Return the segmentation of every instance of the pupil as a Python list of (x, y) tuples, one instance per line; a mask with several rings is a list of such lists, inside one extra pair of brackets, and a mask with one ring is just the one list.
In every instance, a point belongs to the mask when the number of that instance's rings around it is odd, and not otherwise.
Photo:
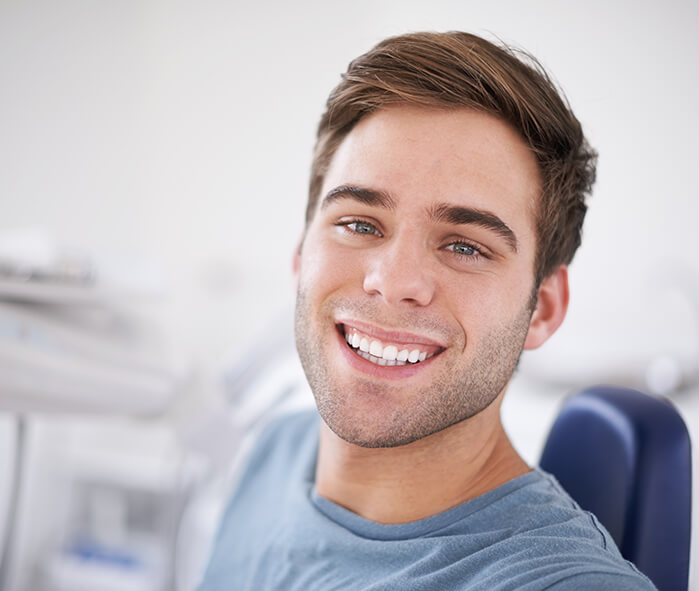
[(474, 250), (472, 246), (462, 244), (457, 246), (456, 249), (460, 254), (473, 254)]

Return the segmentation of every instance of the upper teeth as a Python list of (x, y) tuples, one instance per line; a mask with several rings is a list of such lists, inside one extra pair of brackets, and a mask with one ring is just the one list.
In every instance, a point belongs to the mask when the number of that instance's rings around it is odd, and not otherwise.
[(360, 334), (354, 330), (347, 332), (345, 336), (347, 342), (352, 348), (357, 349), (359, 354), (372, 361), (379, 362), (382, 365), (405, 365), (406, 362), (415, 363), (423, 361), (428, 358), (434, 355), (416, 348), (402, 348), (398, 345), (390, 344), (385, 345), (380, 341)]

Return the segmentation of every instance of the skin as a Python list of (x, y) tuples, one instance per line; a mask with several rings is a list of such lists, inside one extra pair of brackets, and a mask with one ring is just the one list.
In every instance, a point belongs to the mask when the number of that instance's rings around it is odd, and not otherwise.
[[(560, 326), (568, 304), (567, 268), (561, 266), (538, 286), (534, 286), (534, 260), (536, 251), (535, 210), (541, 187), (535, 158), (515, 131), (494, 117), (466, 109), (439, 110), (402, 106), (379, 111), (361, 120), (341, 144), (329, 167), (316, 211), (294, 262), (298, 283), (296, 326), (298, 350), (322, 418), (316, 479), (318, 493), (368, 519), (383, 523), (402, 523), (430, 516), (462, 503), (530, 470), (508, 440), (500, 420), (500, 404), (522, 349), (536, 349)], [(343, 328), (356, 325), (389, 341), (426, 343), (437, 354), (427, 361), (404, 368), (381, 368), (357, 357), (344, 342)]]

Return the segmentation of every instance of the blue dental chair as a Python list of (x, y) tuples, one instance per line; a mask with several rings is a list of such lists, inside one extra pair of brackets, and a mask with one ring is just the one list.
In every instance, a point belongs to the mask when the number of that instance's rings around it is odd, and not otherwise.
[(543, 451), (540, 463), (541, 468), (553, 474), (572, 497), (585, 509), (594, 513), (610, 532), (624, 557), (632, 562), (653, 581), (659, 591), (687, 591), (689, 567), (691, 520), (691, 455), (689, 434), (683, 420), (670, 402), (632, 390), (605, 386), (585, 390), (569, 398), (564, 404), (551, 430)]

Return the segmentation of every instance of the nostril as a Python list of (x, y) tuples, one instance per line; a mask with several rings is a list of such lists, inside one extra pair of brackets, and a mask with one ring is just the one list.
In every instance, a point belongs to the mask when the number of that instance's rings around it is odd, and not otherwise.
[(366, 275), (363, 284), (364, 291), (370, 295), (380, 295), (387, 303), (394, 304), (401, 302), (408, 302), (423, 306), (428, 305), (432, 300), (435, 288), (434, 283), (429, 277), (414, 270), (406, 269), (397, 270), (392, 269), (388, 272), (379, 273), (375, 271)]

